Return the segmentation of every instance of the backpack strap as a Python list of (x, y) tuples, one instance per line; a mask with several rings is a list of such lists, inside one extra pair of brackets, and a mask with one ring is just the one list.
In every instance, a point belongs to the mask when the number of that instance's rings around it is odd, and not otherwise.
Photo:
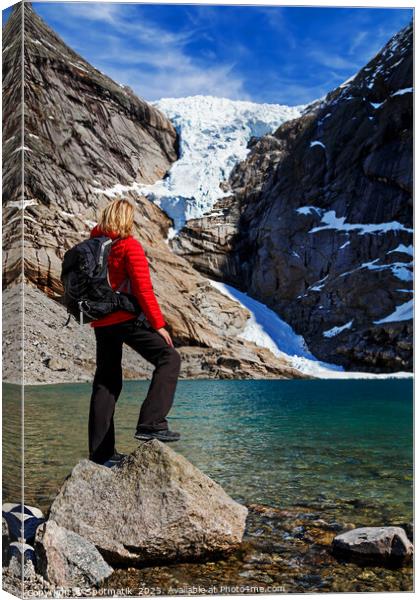
[[(115, 291), (117, 292), (121, 292), (125, 286), (126, 284), (128, 288), (128, 293), (130, 293), (131, 289), (131, 284), (130, 279), (128, 276), (120, 285)], [(112, 241), (111, 245), (123, 238), (119, 236)], [(107, 269), (107, 279), (110, 286), (111, 286), (109, 278), (109, 274)]]
[(130, 279), (128, 276), (120, 285), (115, 291), (119, 291), (118, 292), (122, 291), (125, 286), (126, 284), (128, 289), (127, 292), (130, 293), (131, 289)]
[[(102, 268), (104, 259), (105, 250), (108, 245), (112, 245), (117, 241), (121, 239), (123, 239), (119, 236), (113, 240), (108, 236), (107, 235), (108, 239), (104, 242), (103, 242), (100, 249), (99, 264), (100, 268)], [(109, 278), (108, 281), (109, 283)]]
[(109, 239), (103, 242), (100, 248), (99, 265), (102, 269), (105, 251), (105, 250), (108, 245), (113, 243), (110, 237)]

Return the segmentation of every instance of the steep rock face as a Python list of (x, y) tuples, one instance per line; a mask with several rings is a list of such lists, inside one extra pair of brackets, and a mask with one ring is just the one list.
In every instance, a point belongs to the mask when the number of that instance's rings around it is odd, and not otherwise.
[(352, 78), (304, 110), (301, 117), (284, 123), (275, 133), (253, 141), (249, 156), (234, 169), (230, 178), (231, 196), (217, 201), (213, 213), (190, 222), (171, 243), (175, 251), (189, 259), (199, 270), (215, 278), (230, 282), (267, 304), (304, 336), (312, 352), (319, 358), (341, 364), (348, 369), (391, 372), (412, 369), (412, 125), (412, 24), (397, 33), (372, 60)]
[[(55, 300), (62, 292), (60, 279), (61, 263), (64, 253), (69, 247), (87, 237), (100, 209), (109, 201), (109, 195), (102, 192), (116, 184), (151, 183), (162, 177), (177, 158), (178, 138), (174, 127), (162, 113), (104, 75), (69, 48), (40, 18), (29, 3), (15, 5), (5, 28), (6, 71), (4, 80), (6, 111), (13, 110), (9, 100), (17, 101), (9, 87), (16, 81), (21, 48), (11, 37), (19, 32), (24, 11), (25, 136), (20, 149), (12, 147), (5, 160), (10, 161), (24, 154), (25, 200), (19, 203), (11, 180), (4, 187), (5, 252), (3, 270), (6, 289), (5, 305), (13, 310), (13, 294), (20, 295), (17, 283), (20, 272), (9, 252), (12, 239), (21, 240), (16, 225), (24, 219), (25, 340), (26, 344), (25, 383), (40, 381), (48, 382), (90, 379), (93, 375), (95, 348), (93, 331), (85, 325), (82, 336), (78, 325), (64, 329), (65, 311)], [(176, 342), (183, 356), (183, 375), (191, 377), (301, 377), (300, 373), (268, 351), (236, 338), (250, 314), (215, 289), (182, 258), (172, 254), (166, 240), (171, 221), (160, 208), (134, 191), (123, 194), (136, 203), (135, 234), (145, 247), (157, 296)], [(151, 371), (138, 356), (127, 352), (126, 374), (140, 378)], [(11, 349), (16, 343), (15, 332), (11, 326), (4, 331), (4, 343)], [(6, 363), (7, 376), (12, 382), (21, 379), (13, 364)], [(16, 245), (18, 262), (20, 247)]]
[[(81, 234), (85, 234), (100, 204), (94, 191), (98, 176), (102, 185), (117, 179), (122, 185), (136, 177), (148, 183), (162, 176), (176, 158), (177, 135), (171, 123), (158, 111), (95, 69), (63, 43), (60, 39), (26, 3), (25, 6), (24, 39), (25, 61), (24, 67), (25, 89), (25, 188), (26, 205), (25, 237), (25, 272), (28, 278), (47, 291), (61, 292), (60, 283), (57, 279), (63, 249), (80, 240)], [(151, 212), (150, 217), (156, 221), (158, 217)], [(167, 224), (162, 219), (162, 230)]]
[(21, 383), (23, 353), (22, 340), (22, 304), (21, 299), (23, 290), (21, 277), (22, 267), (22, 246), (23, 224), (22, 214), (15, 208), (21, 203), (22, 191), (22, 157), (19, 148), (22, 144), (22, 83), (21, 79), (22, 67), (22, 23), (20, 8), (16, 8), (16, 17), (4, 28), (2, 46), (2, 83), (3, 97), (2, 101), (3, 117), (2, 142), (2, 188), (3, 192), (2, 221), (3, 290), (8, 280), (15, 280), (16, 284), (9, 293), (9, 303), (13, 310), (9, 311), (5, 310), (4, 296), (2, 307), (3, 332), (11, 332), (10, 338), (3, 348), (3, 375), (6, 369), (11, 378), (17, 382)]

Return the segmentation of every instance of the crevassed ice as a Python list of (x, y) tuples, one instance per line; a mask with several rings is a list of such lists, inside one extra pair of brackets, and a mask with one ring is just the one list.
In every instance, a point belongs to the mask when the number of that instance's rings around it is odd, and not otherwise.
[(174, 228), (177, 232), (189, 219), (200, 217), (212, 208), (217, 199), (228, 196), (229, 192), (221, 191), (220, 182), (227, 180), (234, 166), (240, 161), (245, 159), (249, 151), (246, 145), (252, 136), (259, 137), (274, 131), (284, 122), (299, 116), (306, 105), (292, 106), (244, 101), (236, 101), (224, 98), (198, 95), (182, 98), (164, 98), (151, 103), (169, 118), (180, 135), (180, 158), (173, 165), (165, 178), (153, 184), (139, 187), (139, 191), (158, 204), (174, 221)]

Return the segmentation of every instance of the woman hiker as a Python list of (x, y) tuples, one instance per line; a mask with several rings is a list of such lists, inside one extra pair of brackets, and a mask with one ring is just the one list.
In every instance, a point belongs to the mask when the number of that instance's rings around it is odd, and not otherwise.
[(131, 288), (130, 292), (135, 296), (150, 326), (132, 313), (124, 310), (118, 310), (92, 322), (96, 340), (96, 367), (90, 404), (89, 421), (89, 459), (100, 464), (116, 462), (124, 456), (116, 451), (113, 417), (116, 403), (122, 388), (122, 351), (124, 342), (155, 366), (147, 396), (141, 406), (135, 435), (135, 439), (144, 440), (155, 438), (164, 442), (177, 441), (181, 434), (169, 430), (166, 417), (172, 405), (180, 367), (180, 356), (174, 346), (153, 290), (147, 258), (139, 241), (133, 238), (134, 206), (124, 198), (109, 203), (101, 213), (98, 223), (91, 231), (90, 236), (106, 235), (117, 241), (113, 242), (108, 261), (108, 272), (110, 285), (114, 290), (121, 289), (124, 281), (128, 281)]

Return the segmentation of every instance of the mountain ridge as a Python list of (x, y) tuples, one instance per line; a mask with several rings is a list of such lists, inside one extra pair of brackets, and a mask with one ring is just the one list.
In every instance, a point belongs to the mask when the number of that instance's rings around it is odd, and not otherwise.
[[(22, 12), (24, 11), (25, 144), (15, 148), (20, 139), (5, 152), (5, 165), (13, 164), (18, 150), (23, 163), (25, 179), (24, 202), (16, 193), (17, 169), (4, 186), (3, 218), (4, 222), (3, 306), (7, 316), (3, 338), (5, 348), (4, 379), (18, 383), (22, 381), (20, 335), (16, 336), (16, 304), (25, 308), (24, 321), (25, 359), (23, 376), (25, 383), (76, 381), (91, 381), (95, 366), (95, 344), (93, 330), (73, 322), (65, 329), (66, 312), (58, 300), (62, 292), (60, 277), (62, 260), (65, 250), (89, 235), (98, 213), (109, 202), (109, 197), (99, 190), (115, 184), (149, 184), (164, 176), (178, 156), (178, 135), (171, 122), (158, 110), (117, 84), (84, 61), (79, 61), (75, 54), (30, 7), (22, 4), (15, 6), (4, 29), (5, 61), (4, 84), (5, 114), (13, 113), (16, 90), (11, 85), (19, 80), (21, 48), (14, 48), (12, 37), (20, 33)], [(285, 359), (276, 357), (268, 350), (246, 340), (236, 339), (250, 317), (248, 311), (218, 291), (184, 259), (171, 252), (165, 240), (172, 222), (161, 209), (142, 195), (125, 192), (135, 205), (135, 234), (145, 248), (157, 297), (182, 358), (182, 377), (229, 378), (307, 378)], [(149, 377), (152, 367), (127, 347), (123, 361), (125, 378)], [(22, 247), (18, 240), (24, 241), (24, 271), (21, 267)]]
[[(172, 248), (208, 276), (233, 285), (271, 308), (305, 338), (311, 350), (321, 359), (340, 364), (349, 369), (389, 372), (412, 369), (412, 320), (386, 321), (404, 302), (404, 295), (412, 293), (410, 252), (412, 235), (412, 23), (391, 38), (369, 63), (351, 78), (305, 109), (302, 116), (283, 123), (273, 134), (254, 140), (248, 157), (231, 171), (229, 182), (232, 194), (218, 201), (211, 212), (199, 219), (191, 220), (171, 243)], [(398, 314), (407, 318), (407, 307)]]

